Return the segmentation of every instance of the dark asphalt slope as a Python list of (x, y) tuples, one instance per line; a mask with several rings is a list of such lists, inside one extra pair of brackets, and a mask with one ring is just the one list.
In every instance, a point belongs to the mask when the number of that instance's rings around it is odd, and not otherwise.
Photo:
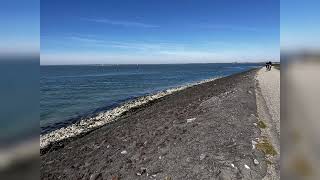
[[(251, 141), (260, 136), (260, 130), (253, 124), (257, 122), (257, 114), (255, 92), (255, 81), (254, 77), (257, 70), (252, 70), (247, 72), (219, 79), (214, 81), (191, 87), (167, 96), (130, 111), (116, 121), (70, 142), (66, 143), (60, 148), (49, 151), (41, 156), (41, 179), (48, 179), (171, 179), (238, 179), (260, 179), (266, 174), (266, 165), (263, 154), (252, 148)], [(255, 158), (260, 164), (254, 163)]]

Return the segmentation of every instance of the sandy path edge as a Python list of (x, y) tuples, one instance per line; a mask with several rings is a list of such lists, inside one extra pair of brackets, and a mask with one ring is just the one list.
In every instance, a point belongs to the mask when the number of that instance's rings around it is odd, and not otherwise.
[(266, 159), (273, 163), (268, 166), (267, 171), (267, 175), (263, 179), (267, 180), (268, 179), (280, 179), (280, 71), (274, 68), (270, 71), (266, 71), (266, 68), (262, 68), (257, 72), (256, 77), (256, 95), (257, 111), (259, 119), (267, 125), (267, 129), (261, 129), (261, 136), (265, 136), (271, 142), (277, 153), (277, 155), (273, 156), (267, 155)]

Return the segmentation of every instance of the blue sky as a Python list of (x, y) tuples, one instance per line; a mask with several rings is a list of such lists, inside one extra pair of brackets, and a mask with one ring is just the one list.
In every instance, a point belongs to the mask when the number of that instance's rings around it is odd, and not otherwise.
[(39, 22), (40, 18), (40, 4), (39, 0), (30, 0), (26, 1), (18, 0), (0, 0), (0, 20), (1, 24), (0, 29), (0, 54), (16, 54), (23, 53), (21, 54), (30, 53), (39, 53), (40, 35), (40, 26)]
[(280, 4), (278, 0), (187, 0), (183, 1), (177, 0), (138, 0), (134, 1), (130, 0), (67, 0), (41, 0), (41, 64), (95, 64), (104, 63), (108, 64), (147, 63), (192, 63), (250, 61), (259, 61), (269, 59), (279, 59), (280, 39), (279, 25), (280, 21)]
[(320, 27), (318, 21), (320, 14), (319, 8), (320, 2), (317, 0), (300, 1), (298, 0), (281, 0), (281, 50), (294, 51), (303, 49), (312, 50), (319, 50), (319, 46), (320, 36), (319, 37)]

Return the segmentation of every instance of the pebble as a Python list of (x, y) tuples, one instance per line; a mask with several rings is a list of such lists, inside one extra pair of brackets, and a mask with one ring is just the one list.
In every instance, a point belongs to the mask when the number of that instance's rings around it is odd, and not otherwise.
[(127, 154), (127, 152), (128, 151), (124, 150), (120, 153), (123, 154)]
[(95, 180), (102, 174), (100, 173), (95, 173), (90, 176), (90, 180)]
[(189, 123), (195, 120), (197, 118), (189, 118), (191, 119), (187, 119), (187, 123)]
[(112, 180), (119, 180), (118, 176), (114, 176), (113, 175)]
[(202, 160), (207, 156), (205, 154), (201, 154), (200, 156), (200, 160)]
[(257, 142), (252, 140), (252, 149), (255, 149), (255, 144), (256, 146)]
[(259, 161), (256, 159), (254, 159), (254, 164), (257, 165), (259, 164)]
[(249, 166), (245, 164), (246, 165), (244, 165), (246, 169), (250, 169), (250, 167)]
[(230, 165), (234, 168), (235, 167), (234, 164), (232, 164)]
[[(147, 172), (147, 171), (147, 169), (143, 167), (142, 167), (139, 172), (136, 173), (136, 175), (140, 176)], [(149, 174), (147, 173), (147, 177)]]

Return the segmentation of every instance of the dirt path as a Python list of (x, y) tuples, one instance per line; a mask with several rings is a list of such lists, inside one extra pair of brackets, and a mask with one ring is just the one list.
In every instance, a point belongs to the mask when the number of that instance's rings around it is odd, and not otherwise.
[(263, 179), (280, 179), (280, 71), (274, 68), (270, 71), (266, 71), (266, 69), (262, 67), (257, 73), (256, 77), (257, 83), (256, 87), (257, 87), (256, 95), (257, 101), (257, 108), (259, 120), (266, 124), (266, 127), (262, 128), (262, 137), (265, 137), (266, 140), (271, 143), (277, 154), (266, 154), (266, 158), (271, 162), (268, 167), (267, 176)]

